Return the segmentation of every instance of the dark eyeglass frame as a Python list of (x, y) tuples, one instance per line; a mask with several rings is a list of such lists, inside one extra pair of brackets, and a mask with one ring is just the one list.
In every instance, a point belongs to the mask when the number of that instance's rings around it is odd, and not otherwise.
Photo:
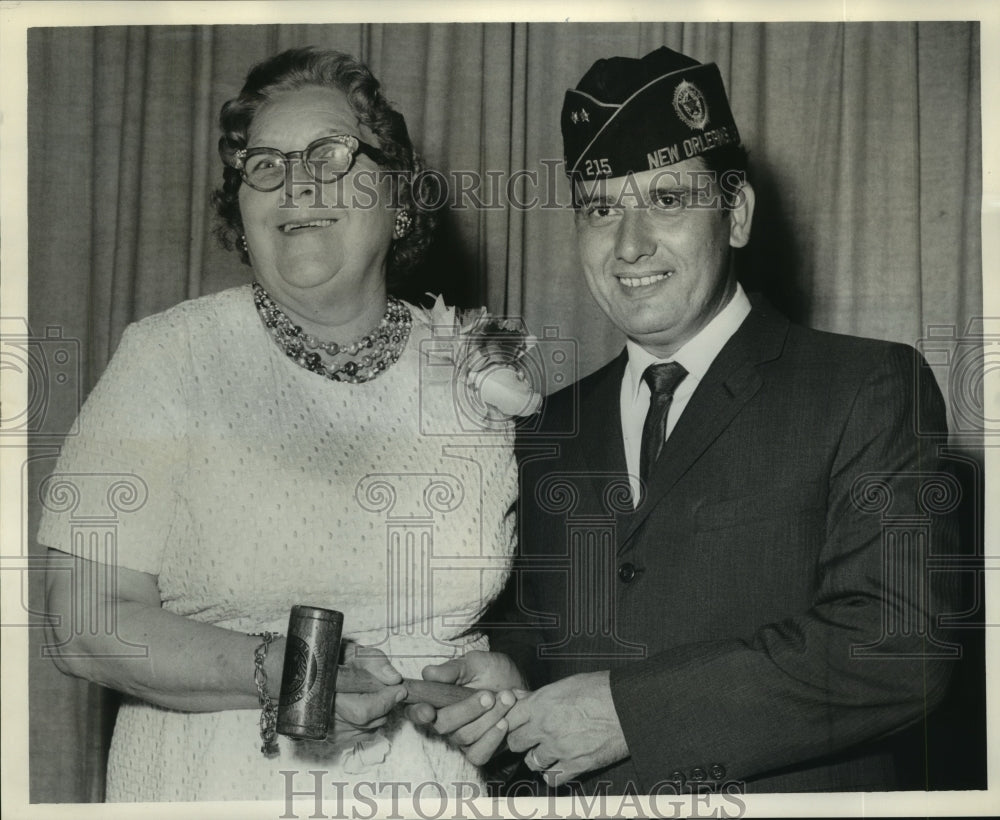
[[(232, 167), (240, 171), (242, 180), (253, 189), (263, 192), (269, 192), (277, 190), (286, 184), (293, 160), (297, 158), (301, 159), (307, 174), (314, 180), (322, 184), (333, 182), (348, 173), (353, 166), (356, 156), (360, 153), (367, 156), (379, 165), (386, 165), (387, 157), (382, 151), (352, 135), (336, 134), (314, 140), (301, 151), (283, 152), (275, 148), (261, 146), (250, 149), (243, 148), (235, 152)], [(352, 154), (346, 168), (329, 178), (322, 178), (313, 172), (313, 163), (308, 161), (308, 155), (316, 150), (330, 144), (341, 144), (346, 146)], [(274, 185), (269, 187), (263, 187), (252, 182), (247, 173), (247, 165), (250, 159), (261, 154), (277, 155), (281, 158), (284, 166), (284, 177)]]

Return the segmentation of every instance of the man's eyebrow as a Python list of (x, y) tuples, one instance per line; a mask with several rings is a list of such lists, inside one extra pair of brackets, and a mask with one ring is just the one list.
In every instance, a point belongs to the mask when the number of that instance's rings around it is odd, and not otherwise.
[(584, 194), (580, 196), (580, 203), (588, 207), (599, 206), (613, 206), (616, 204), (614, 200), (606, 194), (595, 194), (591, 196)]
[(692, 193), (695, 189), (693, 185), (686, 183), (682, 183), (676, 180), (667, 180), (663, 181), (657, 180), (650, 184), (649, 192), (665, 193)]

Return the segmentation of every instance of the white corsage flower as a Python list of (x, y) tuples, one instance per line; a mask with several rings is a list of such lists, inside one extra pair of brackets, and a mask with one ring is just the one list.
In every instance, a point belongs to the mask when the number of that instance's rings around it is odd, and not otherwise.
[(447, 361), (453, 365), (455, 376), (468, 390), (472, 405), (479, 405), (478, 409), (488, 421), (506, 421), (518, 416), (526, 416), (537, 412), (541, 404), (540, 373), (532, 369), (526, 355), (535, 346), (535, 339), (527, 333), (521, 321), (494, 317), (484, 308), (460, 311), (444, 303), (439, 295), (426, 315), (435, 340), (443, 343), (433, 347), (428, 356), (439, 361)]

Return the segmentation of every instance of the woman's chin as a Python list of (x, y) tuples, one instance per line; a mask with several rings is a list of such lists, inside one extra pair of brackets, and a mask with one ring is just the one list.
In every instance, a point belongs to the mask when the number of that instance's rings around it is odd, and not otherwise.
[(302, 290), (311, 290), (322, 286), (336, 279), (340, 270), (330, 268), (329, 260), (324, 264), (302, 262), (284, 266), (273, 273), (270, 278), (282, 287), (295, 291)]

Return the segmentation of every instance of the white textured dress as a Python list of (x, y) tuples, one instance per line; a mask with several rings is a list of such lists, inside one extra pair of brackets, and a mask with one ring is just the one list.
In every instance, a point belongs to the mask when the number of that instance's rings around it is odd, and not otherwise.
[[(365, 384), (335, 383), (298, 366), (271, 340), (254, 307), (251, 288), (244, 286), (181, 304), (129, 327), (115, 356), (81, 411), (78, 434), (67, 439), (45, 500), (38, 540), (58, 550), (156, 575), (164, 609), (200, 621), (243, 632), (285, 631), (291, 605), (308, 604), (337, 609), (345, 614), (344, 637), (381, 648), (404, 675), (419, 677), (422, 666), (486, 646), (483, 637), (459, 637), (500, 589), (508, 573), (514, 526), (509, 512), (517, 487), (510, 428), (484, 433), (469, 418), (455, 391), (451, 369), (422, 355), (434, 342), (426, 313), (414, 307), (413, 333), (397, 364)], [(280, 737), (281, 756), (268, 760), (260, 754), (259, 710), (181, 713), (128, 698), (119, 712), (108, 764), (108, 801), (285, 799), (287, 785), (299, 792), (316, 788), (312, 771), (324, 771), (325, 795), (336, 796), (337, 784), (435, 781), (451, 792), (482, 781), (475, 768), (438, 738), (423, 733), (398, 716), (365, 744), (342, 749), (326, 742), (295, 743)], [(112, 522), (113, 537), (94, 538), (88, 527), (97, 519)]]

